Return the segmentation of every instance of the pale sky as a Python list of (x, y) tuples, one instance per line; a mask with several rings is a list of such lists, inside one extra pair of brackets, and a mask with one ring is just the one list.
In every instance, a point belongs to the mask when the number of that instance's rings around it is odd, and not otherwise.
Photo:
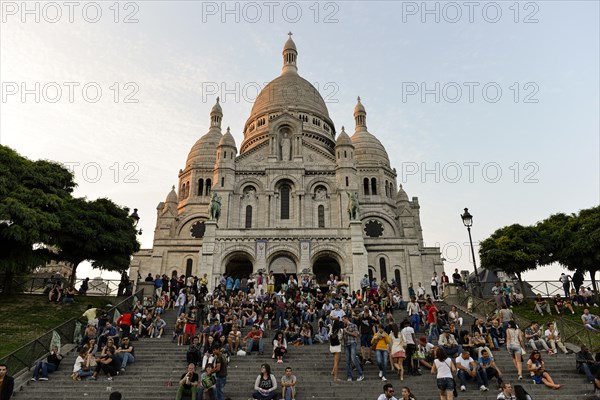
[[(479, 242), (501, 227), (515, 223), (530, 225), (556, 212), (571, 213), (600, 204), (599, 83), (599, 1), (475, 2), (471, 9), (462, 2), (411, 2), (256, 2), (143, 1), (119, 2), (80, 2), (71, 9), (62, 3), (32, 2), (25, 11), (21, 2), (3, 2), (0, 29), (0, 78), (3, 93), (0, 105), (0, 141), (28, 158), (57, 160), (74, 168), (78, 196), (109, 197), (121, 205), (139, 209), (142, 247), (151, 248), (157, 204), (165, 199), (194, 142), (208, 130), (210, 108), (221, 95), (224, 127), (229, 126), (239, 148), (243, 128), (259, 88), (279, 75), (282, 63), (281, 51), (290, 29), (297, 46), (299, 73), (320, 89), (338, 133), (343, 125), (350, 134), (354, 131), (353, 109), (359, 94), (367, 111), (367, 128), (383, 143), (409, 197), (418, 196), (425, 244), (441, 246), (447, 273), (455, 268), (472, 270), (467, 232), (458, 216), (466, 206), (474, 216), (473, 240)], [(543, 268), (526, 275), (531, 281), (559, 277), (559, 268)], [(98, 275), (83, 267), (78, 274)]]

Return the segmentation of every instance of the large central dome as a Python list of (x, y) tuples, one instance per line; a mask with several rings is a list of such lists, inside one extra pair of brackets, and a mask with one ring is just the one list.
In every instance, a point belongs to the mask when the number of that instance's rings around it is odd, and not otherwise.
[(249, 117), (244, 128), (244, 139), (239, 150), (241, 154), (262, 142), (266, 139), (265, 132), (271, 119), (286, 111), (318, 130), (322, 130), (324, 135), (330, 139), (335, 138), (335, 128), (329, 116), (328, 110), (324, 100), (316, 88), (308, 81), (298, 74), (296, 46), (290, 35), (283, 48), (283, 57), (284, 61), (281, 75), (273, 80), (262, 89), (255, 101)]
[(249, 120), (250, 121), (257, 117), (266, 113), (282, 111), (287, 108), (291, 111), (295, 110), (313, 113), (319, 116), (329, 119), (328, 109), (323, 99), (315, 87), (308, 81), (300, 76), (296, 73), (284, 73), (270, 82), (259, 94), (253, 106)]

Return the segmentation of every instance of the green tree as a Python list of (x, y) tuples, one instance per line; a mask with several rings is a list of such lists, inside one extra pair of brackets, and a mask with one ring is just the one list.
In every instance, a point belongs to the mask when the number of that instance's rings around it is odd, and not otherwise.
[(541, 265), (545, 265), (557, 262), (570, 270), (583, 270), (590, 274), (594, 291), (597, 292), (596, 274), (600, 269), (600, 205), (592, 208), (582, 210), (577, 214), (568, 215), (561, 213), (552, 215), (543, 221), (537, 224), (536, 228), (543, 239), (543, 255), (540, 260)]
[(508, 274), (515, 274), (519, 281), (523, 295), (525, 292), (521, 274), (525, 272), (536, 268), (543, 249), (541, 238), (537, 230), (533, 227), (526, 227), (518, 224), (514, 224), (497, 230), (488, 238), (481, 242), (479, 251), (481, 264), (483, 268), (490, 270), (501, 270)]
[(53, 243), (57, 245), (58, 251), (55, 259), (72, 263), (71, 285), (74, 282), (78, 265), (85, 260), (91, 261), (93, 267), (112, 271), (123, 271), (129, 268), (130, 258), (140, 247), (137, 238), (137, 232), (130, 217), (128, 209), (118, 206), (108, 199), (103, 198), (92, 201), (81, 198), (73, 198), (60, 213), (61, 225), (53, 239)]
[(71, 172), (59, 164), (45, 160), (31, 161), (6, 146), (0, 146), (0, 272), (4, 272), (3, 294), (11, 294), (13, 277), (29, 272), (31, 268), (42, 264), (48, 260), (50, 255), (46, 247), (54, 233), (60, 226), (59, 212), (70, 197), (75, 184)]

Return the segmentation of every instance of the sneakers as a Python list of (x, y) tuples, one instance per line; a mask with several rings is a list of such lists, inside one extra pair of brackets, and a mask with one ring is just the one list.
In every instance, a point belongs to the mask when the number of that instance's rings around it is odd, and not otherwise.
[(124, 367), (120, 369), (120, 372), (125, 372), (126, 369)]
[(161, 337), (161, 335), (158, 335), (158, 339), (162, 338)]
[(364, 380), (364, 376), (362, 374), (357, 380), (357, 381), (361, 382), (360, 381)]
[(373, 364), (372, 360), (371, 359), (367, 359), (365, 362), (365, 364)]
[(113, 377), (111, 376), (110, 375), (107, 379), (107, 381), (113, 381)]
[(380, 379), (383, 375), (382, 371), (380, 371), (379, 373), (379, 377)]
[(518, 380), (522, 380), (523, 379), (522, 375), (519, 375), (518, 378)]
[(460, 387), (460, 391), (464, 392), (465, 390), (466, 392), (466, 387), (463, 385)]
[(33, 377), (29, 380), (34, 381), (38, 380), (34, 377)]
[(384, 375), (381, 379), (381, 381), (385, 382), (386, 381), (387, 381), (386, 377)]
[(481, 387), (480, 385), (480, 391), (488, 391), (488, 388), (486, 386), (482, 385)]
[(38, 381), (48, 381), (48, 378), (42, 377), (38, 379), (40, 380)]
[(281, 360), (277, 360), (277, 364), (278, 362), (280, 364), (284, 362)]
[(352, 381), (352, 378), (348, 378), (347, 381), (350, 382)]

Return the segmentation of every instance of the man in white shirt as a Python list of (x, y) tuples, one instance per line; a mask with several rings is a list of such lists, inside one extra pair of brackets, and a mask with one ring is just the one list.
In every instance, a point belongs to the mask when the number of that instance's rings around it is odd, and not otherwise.
[(334, 308), (332, 311), (331, 309), (330, 318), (332, 321), (339, 320), (341, 321), (342, 317), (346, 314), (345, 313), (340, 307), (340, 303), (336, 302), (334, 304)]
[(383, 387), (383, 393), (376, 399), (379, 400), (397, 400), (397, 399), (394, 395), (394, 389), (392, 384), (390, 383), (386, 383)]
[(456, 357), (455, 361), (457, 369), (457, 376), (460, 382), (460, 391), (466, 391), (466, 381), (469, 380), (474, 379), (476, 380), (481, 391), (487, 391), (488, 389), (484, 386), (483, 381), (478, 371), (476, 362), (472, 359), (468, 350), (463, 350), (462, 354)]
[(425, 289), (422, 285), (421, 282), (418, 282), (417, 295), (417, 297), (424, 296), (425, 296)]

